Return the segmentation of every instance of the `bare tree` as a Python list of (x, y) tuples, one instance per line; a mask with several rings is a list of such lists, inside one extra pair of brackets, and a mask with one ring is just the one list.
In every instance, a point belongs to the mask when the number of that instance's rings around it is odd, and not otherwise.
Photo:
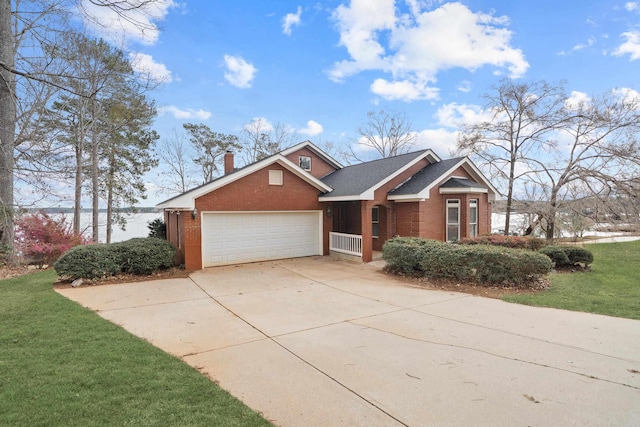
[(193, 167), (193, 161), (194, 153), (189, 146), (186, 135), (179, 133), (174, 129), (170, 137), (160, 142), (157, 151), (158, 158), (164, 167), (160, 174), (164, 177), (159, 181), (165, 184), (158, 191), (167, 194), (180, 194), (197, 185), (199, 181), (195, 178), (196, 172)]
[(417, 135), (412, 129), (412, 125), (404, 114), (396, 113), (389, 113), (383, 110), (377, 112), (373, 111), (367, 112), (367, 122), (362, 126), (358, 128), (359, 138), (351, 148), (347, 156), (357, 161), (363, 161), (363, 155), (359, 154), (362, 150), (369, 151), (373, 149), (380, 157), (385, 158), (394, 156), (408, 152), (415, 144)]
[(549, 135), (561, 128), (567, 119), (564, 109), (565, 97), (563, 83), (551, 84), (544, 82), (518, 83), (510, 79), (504, 79), (485, 96), (486, 103), (485, 108), (490, 115), (489, 120), (465, 126), (458, 139), (458, 149), (462, 154), (471, 155), (487, 170), (492, 178), (503, 182), (506, 189), (506, 211), (504, 229), (505, 234), (509, 234), (511, 215), (514, 199), (514, 189), (518, 181), (532, 172), (528, 166), (529, 160), (550, 149), (554, 144)]
[(555, 237), (556, 227), (556, 216), (564, 200), (596, 195), (613, 195), (617, 189), (638, 181), (640, 174), (640, 95), (636, 92), (615, 90), (581, 102), (577, 105), (571, 102), (565, 102), (565, 114), (567, 118), (558, 132), (558, 141), (554, 146), (551, 155), (530, 156), (529, 163), (535, 171), (530, 180), (540, 187), (546, 196), (546, 239), (551, 240)]
[(241, 146), (242, 144), (242, 157), (245, 164), (250, 164), (281, 151), (291, 145), (297, 137), (297, 135), (292, 128), (280, 122), (272, 124), (262, 117), (258, 117), (243, 126)]

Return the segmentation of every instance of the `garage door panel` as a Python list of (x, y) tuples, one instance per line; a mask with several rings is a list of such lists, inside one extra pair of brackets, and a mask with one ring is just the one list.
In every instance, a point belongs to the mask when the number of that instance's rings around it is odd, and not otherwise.
[(320, 224), (321, 212), (277, 212), (207, 213), (203, 214), (202, 240), (203, 244), (203, 266), (208, 266), (315, 255), (321, 254), (321, 235)]

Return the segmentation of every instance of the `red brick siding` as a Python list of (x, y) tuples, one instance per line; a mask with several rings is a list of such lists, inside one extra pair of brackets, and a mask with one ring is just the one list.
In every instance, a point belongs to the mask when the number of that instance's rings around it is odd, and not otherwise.
[(299, 165), (299, 156), (306, 156), (311, 157), (311, 171), (308, 172), (316, 178), (321, 178), (334, 171), (336, 169), (328, 163), (319, 156), (314, 152), (305, 147), (290, 154), (285, 157), (296, 165)]
[(460, 237), (468, 237), (469, 200), (478, 198), (478, 234), (487, 234), (490, 230), (491, 206), (488, 202), (488, 195), (484, 193), (454, 194), (440, 194), (438, 186), (451, 176), (459, 176), (471, 179), (470, 175), (461, 167), (450, 175), (442, 179), (438, 185), (431, 189), (428, 200), (420, 202), (395, 203), (396, 221), (396, 234), (400, 236), (412, 236), (443, 241), (446, 240), (446, 199), (459, 199), (461, 204), (460, 217)]
[[(198, 214), (194, 220), (190, 214), (184, 215), (185, 261), (187, 269), (197, 270), (202, 268), (201, 213), (209, 211), (273, 211), (296, 210), (321, 210), (325, 211), (327, 204), (318, 202), (319, 190), (279, 165), (273, 164), (253, 173), (217, 190), (196, 199), (195, 204)], [(328, 254), (328, 231), (331, 226), (331, 218), (323, 214), (323, 253)], [(278, 186), (269, 185), (269, 170), (283, 170), (283, 186)]]
[[(373, 250), (382, 250), (385, 241), (399, 234), (397, 230), (397, 216), (394, 211), (397, 205), (393, 202), (387, 200), (387, 196), (390, 191), (428, 165), (429, 163), (426, 159), (422, 159), (414, 165), (379, 188), (374, 193), (374, 198), (372, 206), (380, 206), (380, 212), (385, 212), (384, 222), (380, 224), (379, 233), (379, 237), (373, 241)], [(362, 220), (363, 227), (371, 229), (370, 220), (368, 224), (363, 217)], [(382, 215), (380, 220), (383, 221)]]

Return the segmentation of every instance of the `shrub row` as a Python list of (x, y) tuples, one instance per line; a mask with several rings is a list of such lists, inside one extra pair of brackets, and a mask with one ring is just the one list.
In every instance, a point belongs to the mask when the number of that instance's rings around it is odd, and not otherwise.
[(387, 241), (383, 248), (383, 257), (387, 263), (387, 270), (391, 272), (419, 277), (442, 278), (471, 281), (482, 285), (489, 284), (515, 284), (519, 285), (529, 283), (549, 273), (552, 268), (552, 263), (548, 257), (538, 252), (485, 245), (457, 245), (416, 238), (395, 238)]
[(122, 273), (128, 273), (138, 275), (148, 275), (154, 271), (172, 266), (176, 249), (168, 241), (156, 238), (135, 238), (127, 241), (110, 244), (96, 244), (77, 246), (71, 249), (58, 259), (54, 266), (58, 276), (66, 280), (74, 280), (79, 278), (92, 279), (116, 275)]
[(560, 268), (565, 267), (572, 267), (580, 265), (586, 267), (593, 262), (593, 254), (588, 250), (578, 246), (562, 245), (554, 245), (542, 248), (539, 252), (544, 254), (549, 257), (556, 267)]
[(471, 238), (463, 238), (457, 243), (469, 245), (479, 244), (497, 246), (519, 249), (539, 250), (545, 246), (546, 244), (545, 240), (533, 237), (523, 236), (509, 236), (494, 234), (489, 235), (484, 235)]

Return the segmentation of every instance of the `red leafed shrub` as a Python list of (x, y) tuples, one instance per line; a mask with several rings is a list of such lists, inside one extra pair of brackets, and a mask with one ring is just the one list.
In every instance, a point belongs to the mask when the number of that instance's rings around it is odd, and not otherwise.
[(66, 251), (75, 246), (88, 243), (83, 237), (74, 235), (70, 224), (68, 224), (64, 215), (57, 219), (52, 217), (44, 211), (36, 213), (23, 215), (16, 222), (16, 246), (27, 262), (42, 265), (51, 265)]
[(505, 247), (519, 249), (538, 250), (546, 245), (546, 242), (542, 239), (524, 236), (509, 236), (494, 234), (489, 235), (484, 235), (471, 238), (463, 238), (457, 243), (471, 245), (480, 244)]

